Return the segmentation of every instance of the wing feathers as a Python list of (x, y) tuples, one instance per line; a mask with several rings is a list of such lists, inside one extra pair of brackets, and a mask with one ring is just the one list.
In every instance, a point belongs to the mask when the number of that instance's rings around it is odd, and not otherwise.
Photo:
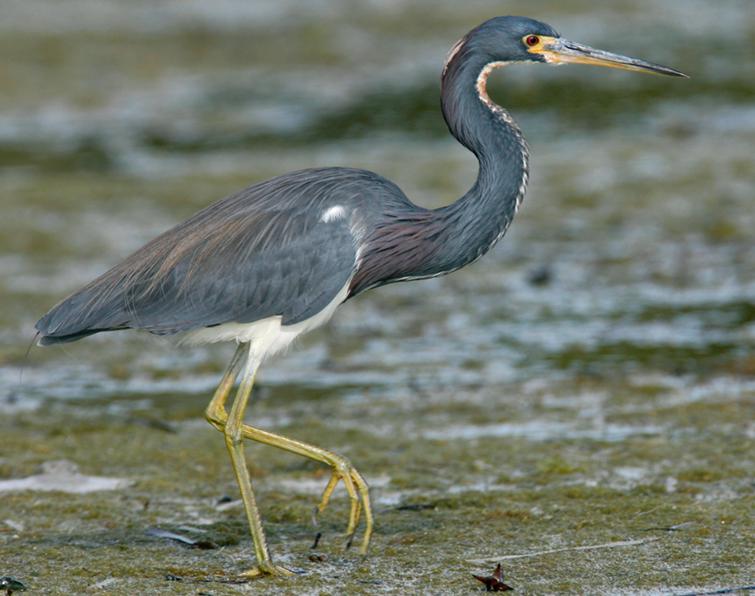
[(326, 223), (319, 220), (323, 208), (346, 201), (343, 190), (355, 195), (354, 180), (364, 184), (354, 170), (334, 169), (297, 172), (259, 184), (217, 202), (150, 242), (121, 263), (57, 305), (37, 323), (42, 344), (70, 341), (104, 330), (138, 328), (158, 334), (169, 334), (230, 322), (249, 322), (279, 314), (285, 323), (296, 323), (315, 314), (332, 300), (353, 274), (355, 259), (354, 239), (346, 219)]

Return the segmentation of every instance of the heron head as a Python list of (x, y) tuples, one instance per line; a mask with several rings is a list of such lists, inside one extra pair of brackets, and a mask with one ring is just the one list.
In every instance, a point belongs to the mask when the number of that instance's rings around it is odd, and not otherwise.
[(569, 63), (584, 64), (680, 77), (687, 77), (678, 70), (645, 61), (600, 50), (562, 38), (551, 26), (533, 19), (522, 17), (507, 16), (489, 19), (468, 35), (467, 43), (475, 45), (477, 50), (483, 52), (491, 61), (499, 63), (532, 61), (557, 65)]

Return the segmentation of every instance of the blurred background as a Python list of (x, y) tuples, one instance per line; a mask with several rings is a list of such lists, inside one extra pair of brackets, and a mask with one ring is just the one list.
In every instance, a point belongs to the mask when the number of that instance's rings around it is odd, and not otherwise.
[[(160, 430), (134, 421), (165, 420), (179, 436), (200, 431), (222, 453), (222, 440), (197, 424), (232, 347), (175, 348), (169, 341), (134, 333), (106, 334), (60, 348), (27, 351), (35, 322), (51, 305), (158, 234), (212, 201), (255, 181), (302, 167), (344, 165), (372, 169), (396, 182), (417, 203), (431, 208), (450, 203), (473, 183), (477, 163), (448, 134), (439, 111), (439, 73), (449, 47), (470, 28), (499, 13), (522, 14), (546, 21), (570, 39), (678, 68), (692, 76), (688, 82), (584, 67), (510, 67), (492, 77), (491, 96), (512, 112), (531, 144), (531, 185), (523, 207), (505, 239), (483, 260), (449, 277), (383, 288), (344, 305), (331, 324), (262, 369), (257, 405), (262, 425), (321, 443), (325, 435), (364, 468), (382, 508), (466, 486), (465, 491), (529, 490), (533, 481), (558, 491), (566, 485), (599, 486), (627, 495), (638, 486), (659, 486), (659, 494), (673, 494), (686, 485), (689, 504), (711, 501), (711, 534), (701, 537), (700, 550), (716, 553), (721, 525), (713, 517), (720, 495), (737, 504), (752, 470), (742, 453), (755, 434), (750, 407), (755, 391), (755, 14), (750, 0), (508, 1), (352, 0), (162, 0), (1, 0), (0, 7), (0, 411), (3, 415), (0, 477), (21, 477), (49, 458), (68, 457), (90, 472), (142, 478), (141, 491), (152, 490), (141, 464), (150, 454), (117, 458), (105, 435), (120, 431), (125, 439)], [(421, 461), (427, 446), (479, 463), (480, 469)], [(414, 437), (401, 451), (416, 467), (396, 469), (385, 440)], [(269, 466), (267, 482), (313, 469)], [(228, 462), (218, 459), (224, 490), (234, 491)], [(83, 438), (102, 447), (98, 455), (81, 452)], [(192, 489), (214, 494), (200, 473)], [(62, 418), (68, 425), (53, 438), (49, 427)]]

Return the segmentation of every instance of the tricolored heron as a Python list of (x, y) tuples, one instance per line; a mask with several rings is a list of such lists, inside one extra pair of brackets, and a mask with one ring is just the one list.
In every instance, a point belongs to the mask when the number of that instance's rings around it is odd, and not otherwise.
[[(343, 481), (351, 502), (347, 531), (350, 540), (364, 516), (361, 552), (366, 553), (374, 524), (366, 481), (347, 459), (330, 451), (247, 425), (243, 419), (258, 368), (265, 359), (285, 349), (298, 336), (327, 322), (341, 303), (369, 289), (395, 282), (428, 278), (450, 273), (480, 258), (504, 235), (523, 199), (528, 181), (528, 147), (512, 116), (489, 98), (485, 85), (492, 70), (515, 62), (579, 63), (683, 77), (678, 70), (599, 50), (566, 40), (548, 25), (525, 17), (496, 17), (476, 27), (454, 45), (443, 67), (441, 82), (441, 109), (451, 134), (479, 159), (479, 174), (473, 187), (453, 204), (432, 211), (413, 204), (395, 184), (370, 171), (337, 167), (296, 171), (256, 184), (216, 202), (153, 240), (98, 278), (57, 304), (36, 325), (41, 345), (69, 342), (103, 331), (141, 329), (157, 335), (175, 335), (187, 342), (235, 341), (238, 347), (207, 409), (205, 418), (224, 435), (254, 541), (256, 564), (246, 575), (289, 574), (288, 570), (272, 563), (245, 461), (243, 438), (270, 445), (329, 465), (333, 470), (317, 509), (324, 510), (337, 484)], [(240, 374), (239, 387), (229, 412), (225, 403)]]

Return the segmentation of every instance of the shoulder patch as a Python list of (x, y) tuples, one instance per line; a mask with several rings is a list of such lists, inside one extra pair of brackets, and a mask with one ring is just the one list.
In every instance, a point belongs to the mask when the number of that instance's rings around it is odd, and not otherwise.
[(341, 219), (343, 219), (346, 215), (345, 208), (339, 205), (336, 205), (331, 207), (324, 211), (320, 218), (321, 222), (327, 223)]

